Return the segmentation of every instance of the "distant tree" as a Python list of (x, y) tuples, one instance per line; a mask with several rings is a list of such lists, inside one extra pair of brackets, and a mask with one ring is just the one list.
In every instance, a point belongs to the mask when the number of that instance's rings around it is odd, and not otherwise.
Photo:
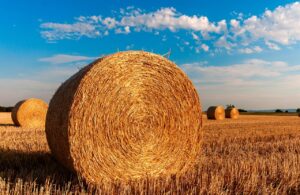
[(226, 105), (227, 110), (228, 109), (231, 108), (235, 108), (235, 105), (231, 104), (230, 104)]
[(239, 112), (247, 112), (247, 110), (242, 109), (238, 109)]
[(296, 111), (298, 113), (300, 113), (300, 108), (297, 108)]
[(283, 113), (283, 111), (279, 109), (276, 109), (275, 112), (278, 113)]
[(286, 110), (285, 113), (288, 113), (288, 110)]
[(13, 108), (14, 107), (6, 107), (0, 106), (0, 112), (11, 112)]
[(12, 112), (12, 109), (15, 107), (6, 107), (6, 112)]

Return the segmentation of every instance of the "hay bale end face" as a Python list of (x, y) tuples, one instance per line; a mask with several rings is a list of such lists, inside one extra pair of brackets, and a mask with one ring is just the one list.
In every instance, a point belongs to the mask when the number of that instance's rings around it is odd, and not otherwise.
[(238, 119), (239, 117), (239, 112), (237, 108), (228, 108), (225, 110), (225, 114), (226, 118), (234, 119)]
[(126, 181), (150, 177), (168, 176), (172, 174), (180, 175), (195, 165), (200, 149), (202, 118), (200, 103), (198, 95), (192, 83), (184, 73), (172, 62), (158, 55), (140, 51), (128, 51), (107, 56), (97, 60), (81, 70), (61, 85), (50, 102), (46, 124), (46, 135), (52, 153), (56, 159), (71, 170), (75, 171), (85, 179), (87, 183), (96, 184), (113, 180)]
[(46, 116), (48, 107), (47, 103), (46, 103), (42, 100), (34, 98), (29, 98), (31, 99), (24, 100), (17, 103), (13, 109), (11, 115), (13, 121), (16, 126), (19, 126), (29, 128), (44, 128), (45, 126)]
[(208, 108), (207, 113), (207, 118), (211, 120), (224, 120), (225, 118), (225, 114), (224, 107), (222, 106), (212, 106)]

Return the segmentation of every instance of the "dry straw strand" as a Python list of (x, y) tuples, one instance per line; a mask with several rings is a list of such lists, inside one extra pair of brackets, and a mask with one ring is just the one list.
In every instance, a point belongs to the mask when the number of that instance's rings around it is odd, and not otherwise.
[(53, 97), (50, 103), (46, 123), (46, 130), (47, 140), (52, 153), (57, 160), (70, 169), (75, 171), (90, 184), (97, 184), (117, 180), (123, 182), (142, 178), (146, 176), (154, 178), (174, 174), (181, 175), (187, 171), (195, 165), (200, 149), (202, 130), (202, 117), (199, 97), (192, 83), (184, 73), (172, 62), (158, 55), (141, 51), (128, 51), (114, 54), (99, 59), (87, 66), (63, 83)]
[(12, 111), (11, 116), (13, 121), (16, 126), (20, 126), (28, 128), (45, 128), (46, 115), (47, 113), (48, 105), (42, 100), (34, 98), (29, 98), (31, 99), (23, 100), (21, 101), (16, 104)]
[(223, 106), (212, 106), (208, 108), (207, 113), (207, 118), (213, 120), (221, 120), (225, 119), (225, 111)]
[(239, 115), (239, 112), (237, 108), (228, 108), (225, 110), (225, 114), (226, 118), (237, 119), (238, 119)]

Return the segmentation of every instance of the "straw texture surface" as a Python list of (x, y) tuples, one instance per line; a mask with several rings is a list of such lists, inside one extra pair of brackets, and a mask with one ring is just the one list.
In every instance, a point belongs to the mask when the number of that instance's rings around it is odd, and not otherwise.
[(13, 121), (16, 126), (20, 126), (28, 128), (45, 128), (46, 115), (47, 113), (48, 105), (42, 100), (34, 98), (29, 98), (31, 99), (23, 100), (21, 101), (16, 104), (12, 111), (11, 116)]
[(207, 118), (213, 120), (221, 120), (225, 119), (225, 111), (223, 106), (212, 106), (208, 108), (207, 113)]
[(184, 73), (172, 62), (158, 55), (140, 51), (127, 51), (118, 53), (101, 58), (92, 63), (74, 75), (60, 86), (50, 103), (49, 110), (47, 115), (46, 130), (47, 139), (52, 153), (58, 161), (70, 169), (75, 171), (91, 184), (98, 184), (102, 182), (118, 180), (122, 182), (149, 177), (168, 176), (172, 174), (180, 175), (194, 166), (200, 150), (202, 119), (199, 97), (192, 83)]
[(226, 118), (237, 119), (239, 118), (239, 112), (237, 108), (228, 108), (225, 110), (225, 114)]

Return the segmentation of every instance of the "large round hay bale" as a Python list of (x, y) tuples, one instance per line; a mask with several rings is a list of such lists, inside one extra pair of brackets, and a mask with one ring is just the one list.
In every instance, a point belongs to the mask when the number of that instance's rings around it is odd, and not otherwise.
[(225, 119), (225, 114), (224, 107), (222, 106), (212, 106), (208, 108), (207, 113), (207, 118), (213, 120), (221, 120)]
[(237, 119), (238, 119), (239, 115), (239, 112), (237, 108), (228, 108), (225, 110), (225, 114), (226, 118)]
[(200, 150), (202, 119), (199, 97), (192, 83), (184, 73), (173, 63), (165, 58), (155, 54), (139, 51), (128, 51), (107, 56), (97, 60), (81, 70), (62, 84), (53, 97), (50, 103), (46, 123), (46, 135), (52, 153), (56, 159), (71, 170), (74, 170), (89, 183), (98, 184), (115, 180), (124, 181), (139, 179), (146, 176), (150, 177), (167, 176), (173, 174), (182, 174), (194, 166)]
[(46, 103), (42, 100), (34, 98), (29, 98), (31, 99), (23, 100), (21, 101), (16, 104), (12, 111), (11, 116), (13, 121), (16, 126), (20, 126), (28, 128), (44, 128), (45, 126), (46, 116), (48, 107), (47, 103)]

